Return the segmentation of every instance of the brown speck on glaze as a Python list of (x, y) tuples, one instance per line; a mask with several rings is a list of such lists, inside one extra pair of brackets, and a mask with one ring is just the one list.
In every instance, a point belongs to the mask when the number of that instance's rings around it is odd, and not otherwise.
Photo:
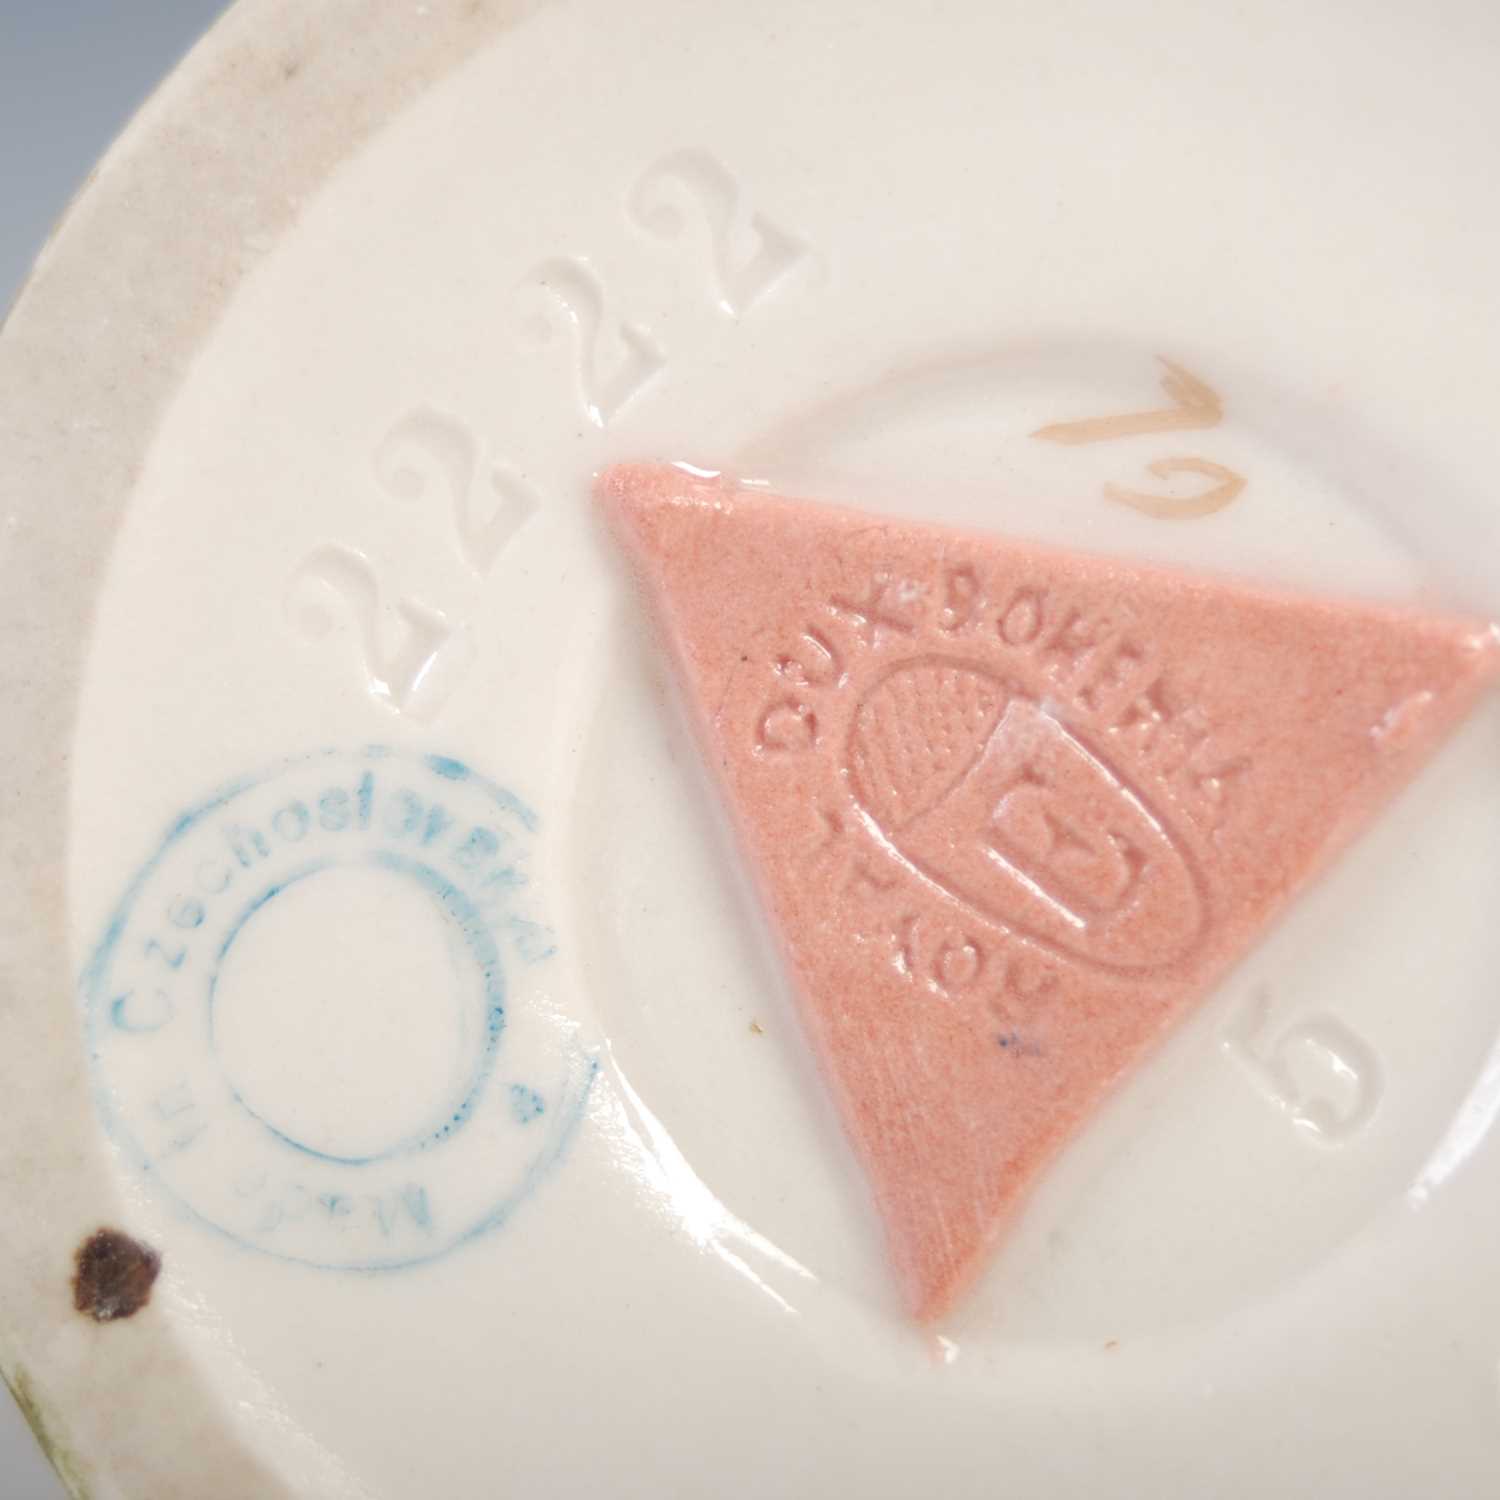
[[(59, 1001), (57, 954), (66, 947), (65, 889), (50, 861), (26, 861), (23, 851), (50, 822), (70, 776), (56, 736), (10, 734), (11, 727), (51, 722), (56, 704), (73, 702), (82, 649), (69, 632), (86, 590), (105, 566), (164, 413), (234, 297), (250, 258), (240, 247), (279, 239), (329, 179), (398, 113), (538, 8), (529, 0), (492, 0), (475, 16), (463, 15), (463, 0), (434, 0), (421, 26), (405, 4), (308, 5), (302, 0), (257, 0), (232, 8), (163, 95), (130, 128), (128, 148), (109, 153), (12, 309), (0, 297), (0, 491), (22, 523), (0, 546), (1, 608), (28, 621), (25, 642), (35, 671), (6, 671), (6, 775), (27, 788), (24, 807), (7, 805), (0, 860), (6, 892), (4, 1019), (39, 1057), (75, 1047), (73, 1007)], [(50, 1450), (71, 1495), (113, 1488), (158, 1500), (259, 1497), (286, 1487), (244, 1431), (225, 1420), (186, 1341), (158, 1337), (141, 1363), (109, 1328), (83, 1342), (96, 1345), (84, 1367), (73, 1366), (66, 1326), (94, 1335), (71, 1305), (72, 1250), (94, 1227), (113, 1190), (80, 1070), (61, 1088), (15, 1088), (6, 1093), (6, 1122), (19, 1149), (7, 1150), (5, 1264), (39, 1265), (57, 1294), (27, 1298), (9, 1274), (0, 1366), (24, 1390), (14, 1362), (24, 1356), (37, 1407), (56, 1419)], [(87, 527), (62, 524), (67, 496), (95, 499)], [(285, 85), (280, 66), (292, 49), (303, 64), (296, 86)], [(34, 1192), (53, 1201), (43, 1213), (21, 1212), (22, 1198)], [(52, 587), (42, 556), (67, 573), (69, 588)], [(148, 1311), (120, 1332), (129, 1335), (158, 1320)]]
[(161, 1259), (158, 1253), (119, 1231), (101, 1228), (87, 1238), (75, 1253), (74, 1304), (77, 1311), (101, 1323), (131, 1317), (149, 1302), (152, 1287), (161, 1269)]
[(764, 1035), (764, 1028), (758, 1020), (752, 1018), (749, 1028), (752, 1034), (757, 1035)]

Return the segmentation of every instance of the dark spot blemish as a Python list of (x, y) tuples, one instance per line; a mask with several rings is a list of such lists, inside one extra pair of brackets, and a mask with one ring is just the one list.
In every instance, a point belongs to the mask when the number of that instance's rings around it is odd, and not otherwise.
[(996, 1038), (999, 1047), (1018, 1057), (1040, 1057), (1045, 1054), (1040, 1044), (1024, 1037), (1017, 1031), (1013, 1030), (1009, 1032), (998, 1034)]
[(132, 1316), (149, 1302), (152, 1287), (162, 1266), (159, 1253), (118, 1231), (102, 1227), (85, 1240), (75, 1254), (74, 1303), (75, 1309), (101, 1323)]

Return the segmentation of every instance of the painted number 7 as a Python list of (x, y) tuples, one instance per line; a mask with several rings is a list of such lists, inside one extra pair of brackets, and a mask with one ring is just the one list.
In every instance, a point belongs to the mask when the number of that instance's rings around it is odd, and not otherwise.
[[(1165, 357), (1159, 358), (1164, 373), (1160, 384), (1171, 405), (1150, 410), (1050, 424), (1032, 432), (1034, 439), (1065, 446), (1081, 446), (1145, 435), (1209, 429), (1223, 421), (1224, 409), (1220, 397), (1203, 379)], [(1147, 471), (1159, 480), (1171, 482), (1187, 478), (1189, 494), (1140, 489), (1112, 483), (1104, 485), (1105, 497), (1158, 519), (1177, 520), (1209, 516), (1231, 504), (1246, 486), (1243, 476), (1209, 458), (1189, 455), (1161, 458), (1147, 465)], [(1200, 478), (1208, 483), (1194, 486)]]

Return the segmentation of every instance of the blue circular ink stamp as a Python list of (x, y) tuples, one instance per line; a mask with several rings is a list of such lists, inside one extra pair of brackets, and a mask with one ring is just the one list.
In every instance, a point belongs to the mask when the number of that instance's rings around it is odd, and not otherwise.
[(199, 1220), (254, 1249), (326, 1268), (380, 1271), (423, 1262), (500, 1223), (561, 1158), (581, 1117), (596, 1067), (548, 1001), (553, 938), (539, 911), (528, 858), (538, 818), (520, 799), (455, 760), (372, 748), (314, 753), (231, 785), (182, 815), (125, 894), (82, 978), (88, 1037), (101, 1109), (112, 1139), (175, 1201)]

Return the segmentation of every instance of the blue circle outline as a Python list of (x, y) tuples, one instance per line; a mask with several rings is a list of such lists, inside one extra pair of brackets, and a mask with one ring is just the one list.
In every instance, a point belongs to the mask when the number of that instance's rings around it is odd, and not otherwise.
[[(528, 833), (535, 833), (539, 822), (536, 812), (511, 792), (456, 759), (436, 755), (404, 756), (387, 746), (369, 744), (350, 751), (329, 747), (282, 759), (259, 771), (230, 781), (199, 802), (192, 805), (169, 825), (152, 855), (139, 870), (116, 905), (102, 935), (80, 973), (80, 984), (90, 999), (127, 924), (135, 902), (176, 842), (207, 816), (247, 792), (270, 783), (289, 770), (325, 760), (347, 760), (355, 763), (391, 760), (413, 760), (445, 780), (470, 783), (482, 790), (505, 812), (518, 819)], [(93, 1014), (91, 1005), (88, 1032), (91, 1059), (95, 1060)]]
[(157, 1172), (153, 1160), (117, 1116), (103, 1078), (97, 1033), (101, 1008), (99, 988), (139, 897), (178, 841), (204, 819), (244, 793), (271, 782), (288, 770), (334, 759), (356, 764), (396, 760), (418, 763), (442, 779), (473, 784), (531, 833), (540, 823), (534, 811), (513, 793), (456, 759), (430, 754), (403, 754), (386, 745), (368, 744), (351, 750), (329, 747), (283, 758), (262, 770), (230, 781), (173, 820), (154, 851), (127, 886), (80, 973), (79, 986), (84, 1005), (84, 1041), (92, 1070), (95, 1107), (110, 1138), (141, 1175), (158, 1183), (162, 1192), (183, 1216), (217, 1238), (251, 1254), (315, 1270), (373, 1277), (430, 1264), (503, 1225), (543, 1178), (565, 1157), (580, 1124), (600, 1068), (598, 1057), (580, 1053), (584, 1068), (563, 1108), (553, 1115), (556, 1127), (549, 1146), (533, 1159), (518, 1185), (469, 1227), (424, 1253), (379, 1259), (325, 1261), (288, 1253), (240, 1236), (198, 1209)]
[(292, 886), (326, 870), (373, 865), (410, 877), (435, 898), (443, 916), (459, 928), (479, 969), (483, 985), (485, 1018), (483, 1043), (469, 1085), (455, 1109), (435, 1129), (408, 1136), (381, 1151), (358, 1156), (347, 1156), (319, 1150), (284, 1132), (248, 1103), (226, 1074), (224, 1079), (236, 1103), (276, 1139), (304, 1155), (340, 1166), (367, 1166), (439, 1145), (467, 1122), (492, 1074), (505, 1014), (506, 987), (496, 939), (470, 899), (429, 865), (385, 850), (378, 850), (353, 860), (329, 858), (313, 861), (259, 892), (235, 919), (211, 962), (206, 999), (208, 1042), (217, 1057), (215, 1029), (216, 992), (222, 965), (239, 934), (252, 917)]

